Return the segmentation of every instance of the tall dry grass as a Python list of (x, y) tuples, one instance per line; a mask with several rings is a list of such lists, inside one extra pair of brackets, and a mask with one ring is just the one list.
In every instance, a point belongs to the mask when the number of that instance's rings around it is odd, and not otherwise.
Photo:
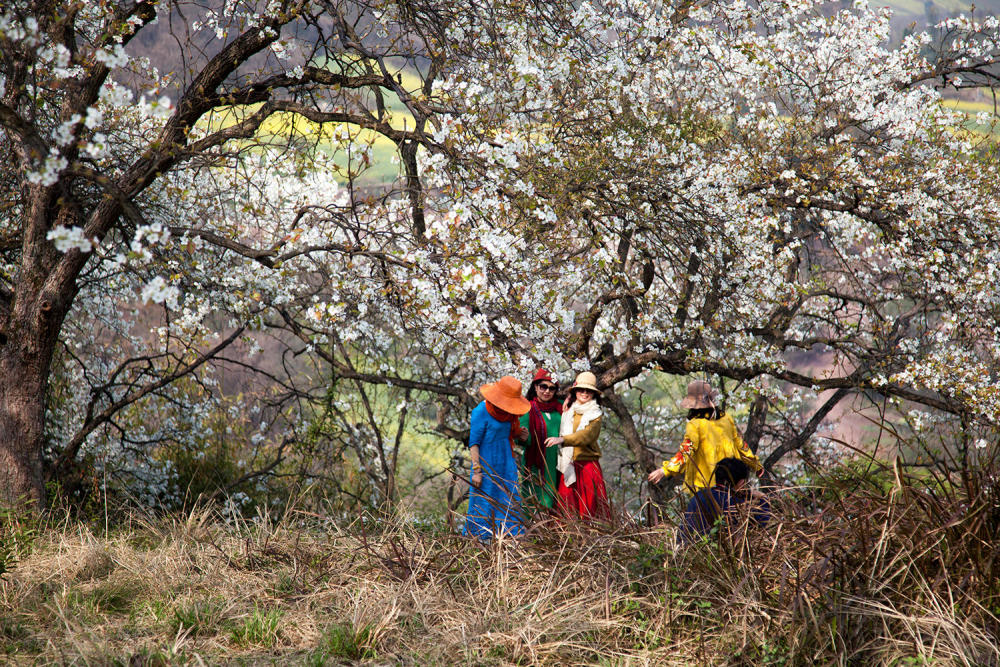
[(152, 520), (130, 517), (108, 531), (65, 519), (31, 527), (8, 516), (4, 524), (4, 538), (20, 535), (16, 562), (0, 582), (0, 661), (15, 664), (145, 665), (188, 664), (368, 664), (845, 665), (999, 665), (996, 504), (993, 497), (970, 498), (962, 492), (902, 478), (895, 487), (855, 479), (808, 491), (787, 491), (773, 496), (774, 521), (763, 531), (740, 522), (701, 544), (679, 548), (670, 524), (649, 528), (619, 517), (612, 526), (537, 522), (525, 538), (488, 544), (387, 519), (338, 527), (315, 516), (292, 512), (276, 523), (264, 518), (230, 526), (206, 508), (181, 517)]

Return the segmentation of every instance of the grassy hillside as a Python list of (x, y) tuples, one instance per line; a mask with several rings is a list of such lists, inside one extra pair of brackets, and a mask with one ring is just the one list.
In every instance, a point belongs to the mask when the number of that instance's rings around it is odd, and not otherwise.
[(50, 518), (41, 523), (8, 517), (3, 522), (3, 562), (8, 570), (0, 581), (0, 659), (12, 664), (160, 665), (389, 664), (424, 665), (592, 664), (723, 665), (986, 665), (1000, 662), (1000, 580), (995, 552), (997, 521), (989, 492), (972, 501), (959, 490), (923, 485), (915, 478), (876, 477), (844, 469), (819, 488), (774, 494), (774, 521), (764, 530), (738, 525), (703, 543), (681, 547), (670, 523), (650, 528), (623, 521), (601, 527), (540, 521), (521, 541), (484, 544), (456, 535), (381, 519), (339, 528), (314, 515), (291, 511), (281, 522), (227, 523), (207, 510), (155, 520), (124, 519), (115, 527)]

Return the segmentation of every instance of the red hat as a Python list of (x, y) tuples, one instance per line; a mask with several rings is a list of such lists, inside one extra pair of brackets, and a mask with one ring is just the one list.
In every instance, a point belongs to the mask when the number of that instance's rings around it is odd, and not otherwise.
[(522, 384), (519, 380), (510, 376), (505, 376), (494, 383), (481, 385), (480, 392), (487, 401), (504, 411), (514, 415), (522, 415), (528, 413), (531, 407), (530, 402), (521, 396)]
[(533, 378), (531, 382), (532, 385), (541, 380), (546, 380), (554, 384), (558, 387), (560, 383), (552, 377), (551, 373), (547, 370), (543, 368), (539, 368), (535, 373)]

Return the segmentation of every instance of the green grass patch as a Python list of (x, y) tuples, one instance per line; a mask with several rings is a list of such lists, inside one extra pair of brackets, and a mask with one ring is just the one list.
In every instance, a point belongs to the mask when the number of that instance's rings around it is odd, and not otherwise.
[(125, 614), (131, 611), (133, 607), (146, 591), (146, 587), (141, 581), (129, 579), (128, 580), (103, 582), (95, 586), (89, 594), (94, 608), (101, 612), (109, 614)]
[(370, 659), (376, 657), (373, 645), (374, 632), (368, 625), (356, 629), (352, 624), (338, 623), (330, 626), (326, 629), (317, 649), (311, 654), (311, 664), (324, 665), (329, 661), (356, 660)]
[(257, 647), (272, 648), (278, 643), (281, 637), (280, 625), (284, 612), (278, 609), (265, 610), (255, 606), (254, 610), (242, 623), (233, 628), (230, 634), (232, 641), (239, 646), (246, 647)]
[(32, 515), (22, 516), (13, 510), (6, 508), (0, 508), (0, 579), (13, 570), (19, 559), (31, 552), (38, 532), (38, 527)]
[(0, 619), (0, 653), (10, 655), (37, 654), (43, 649), (42, 643), (34, 636), (30, 630), (31, 619), (24, 615), (16, 613), (4, 614)]
[(174, 608), (168, 622), (168, 630), (173, 636), (186, 632), (190, 637), (205, 636), (215, 634), (220, 628), (225, 617), (225, 605), (222, 600), (216, 599), (198, 600), (181, 604)]

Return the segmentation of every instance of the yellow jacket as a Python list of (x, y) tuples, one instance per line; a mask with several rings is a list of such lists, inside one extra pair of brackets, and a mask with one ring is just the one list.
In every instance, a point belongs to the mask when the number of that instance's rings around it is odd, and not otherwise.
[(717, 462), (725, 458), (738, 458), (754, 471), (760, 470), (762, 466), (759, 460), (742, 439), (732, 418), (727, 414), (723, 414), (719, 419), (713, 420), (702, 418), (691, 419), (687, 423), (684, 439), (677, 453), (671, 460), (664, 462), (663, 469), (667, 475), (684, 474), (684, 483), (689, 492), (693, 494), (702, 489), (714, 486), (714, 472)]

